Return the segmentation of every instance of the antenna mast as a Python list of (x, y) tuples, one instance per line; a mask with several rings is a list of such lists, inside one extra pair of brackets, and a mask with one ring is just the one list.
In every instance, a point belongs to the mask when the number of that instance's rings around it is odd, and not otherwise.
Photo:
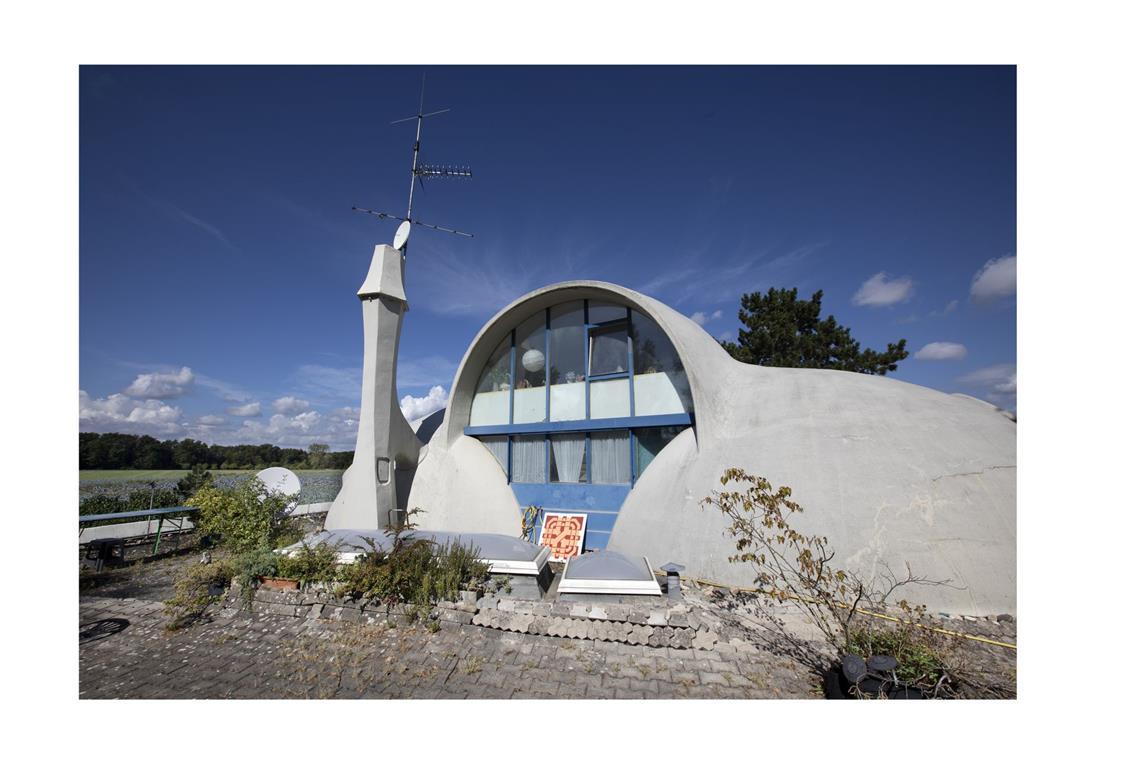
[(353, 206), (353, 210), (373, 215), (379, 218), (401, 219), (402, 223), (397, 231), (393, 246), (399, 249), (405, 257), (409, 226), (415, 225), (472, 238), (473, 234), (423, 222), (412, 218), (412, 213), (415, 185), (418, 180), (422, 188), (424, 178), (469, 178), (473, 176), (469, 167), (457, 167), (434, 165), (419, 165), (419, 158), (423, 119), (449, 112), (450, 107), (428, 113), (423, 113), (424, 95), (426, 84), (426, 72), (422, 76), (419, 108), (416, 115), (392, 121), (391, 126), (416, 119), (416, 132), (413, 150), (410, 184), (406, 214), (402, 217), (391, 214)]

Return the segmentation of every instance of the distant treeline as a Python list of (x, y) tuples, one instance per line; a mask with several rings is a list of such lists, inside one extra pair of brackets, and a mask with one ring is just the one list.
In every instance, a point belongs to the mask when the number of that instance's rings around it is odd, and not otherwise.
[(273, 466), (280, 466), (298, 469), (345, 469), (351, 464), (353, 452), (330, 452), (326, 444), (313, 444), (306, 450), (294, 448), (282, 448), (271, 444), (222, 446), (210, 445), (191, 439), (160, 441), (150, 436), (140, 436), (118, 433), (79, 433), (79, 469), (141, 469), (145, 470), (188, 469), (199, 464), (211, 469), (260, 469)]

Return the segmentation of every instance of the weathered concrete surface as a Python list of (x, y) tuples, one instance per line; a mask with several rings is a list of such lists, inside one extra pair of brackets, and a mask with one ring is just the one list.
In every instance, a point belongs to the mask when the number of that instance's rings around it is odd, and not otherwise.
[(375, 248), (368, 274), (358, 293), (362, 307), (364, 326), (364, 355), (360, 413), (356, 446), (352, 465), (343, 473), (341, 489), (329, 510), (325, 525), (329, 529), (345, 528), (374, 529), (386, 527), (394, 510), (406, 509), (407, 493), (419, 458), (420, 442), (402, 414), (397, 397), (396, 367), (403, 316), (408, 307), (403, 287), (404, 261), (401, 253), (387, 244)]
[(908, 562), (915, 574), (949, 581), (956, 586), (923, 586), (907, 589), (906, 597), (938, 611), (979, 615), (1016, 611), (1016, 424), (986, 403), (882, 377), (835, 371), (755, 367), (734, 361), (704, 329), (664, 304), (623, 287), (597, 281), (575, 281), (544, 287), (515, 301), (490, 320), (470, 346), (457, 371), (444, 421), (424, 453), (411, 493), (411, 503), (426, 510), (419, 523), (425, 528), (516, 533), (520, 511), (502, 470), (486, 448), (463, 434), (478, 376), (493, 349), (516, 324), (539, 309), (572, 299), (597, 298), (634, 307), (656, 321), (676, 347), (689, 377), (696, 426), (674, 440), (659, 454), (626, 499), (607, 548), (632, 556), (648, 556), (653, 567), (672, 560), (688, 566), (685, 574), (735, 584), (751, 583), (753, 571), (726, 561), (733, 548), (721, 514), (700, 507), (700, 500), (719, 487), (724, 468), (736, 466), (793, 490), (793, 499), (805, 507), (800, 532), (826, 535), (836, 552), (836, 563), (869, 578), (888, 569), (903, 576)]

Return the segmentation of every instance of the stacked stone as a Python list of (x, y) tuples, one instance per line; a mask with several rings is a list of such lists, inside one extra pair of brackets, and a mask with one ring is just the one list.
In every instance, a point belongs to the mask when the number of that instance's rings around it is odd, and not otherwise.
[[(745, 642), (721, 640), (721, 625), (714, 614), (682, 604), (663, 606), (600, 602), (544, 602), (490, 596), (470, 602), (439, 602), (429, 615), (443, 626), (454, 627), (471, 624), (496, 630), (582, 640), (593, 640), (663, 648), (711, 650), (729, 648), (741, 649)], [(338, 597), (323, 591), (286, 591), (259, 589), (254, 593), (254, 610), (264, 614), (327, 619), (360, 624), (403, 623), (415, 609), (398, 605), (390, 609), (383, 605)]]
[(597, 640), (655, 647), (713, 650), (719, 642), (719, 621), (713, 616), (703, 612), (693, 612), (683, 605), (661, 608), (638, 605), (582, 602), (535, 602), (505, 599), (480, 599), (471, 624), (492, 629), (583, 640)]

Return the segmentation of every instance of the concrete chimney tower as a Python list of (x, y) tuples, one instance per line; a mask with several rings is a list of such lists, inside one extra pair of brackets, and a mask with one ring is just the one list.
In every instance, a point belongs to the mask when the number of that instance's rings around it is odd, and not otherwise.
[(362, 305), (364, 329), (364, 358), (359, 426), (353, 462), (343, 475), (342, 486), (326, 518), (325, 529), (382, 529), (403, 520), (421, 445), (399, 408), (396, 384), (396, 368), (403, 317), (408, 307), (404, 289), (404, 257), (401, 251), (388, 245), (376, 245), (365, 281), (357, 293)]

